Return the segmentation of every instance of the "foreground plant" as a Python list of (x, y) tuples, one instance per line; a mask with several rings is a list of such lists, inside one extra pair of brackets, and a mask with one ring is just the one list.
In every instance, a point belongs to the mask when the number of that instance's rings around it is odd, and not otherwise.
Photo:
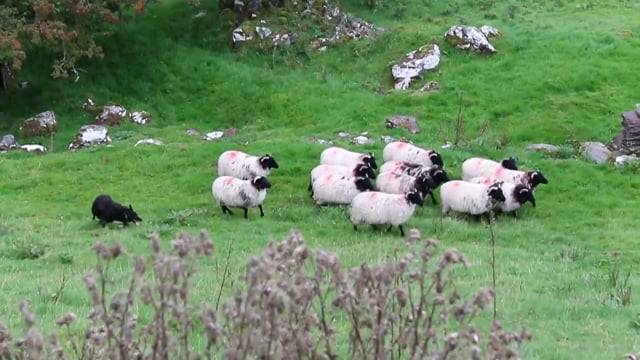
[[(92, 300), (91, 324), (81, 339), (72, 330), (76, 315), (67, 313), (56, 324), (64, 329), (64, 335), (52, 334), (47, 339), (34, 327), (36, 320), (25, 300), (19, 305), (27, 326), (22, 340), (14, 341), (6, 326), (0, 323), (0, 357), (22, 359), (61, 358), (104, 359), (180, 359), (203, 358), (248, 359), (279, 359), (290, 358), (329, 359), (349, 358), (358, 359), (518, 359), (520, 346), (531, 337), (525, 329), (519, 332), (507, 331), (496, 321), (485, 335), (474, 324), (477, 315), (491, 304), (494, 294), (493, 289), (482, 289), (468, 299), (462, 299), (448, 274), (453, 266), (467, 266), (467, 259), (454, 248), (436, 255), (438, 242), (432, 239), (420, 240), (419, 231), (412, 229), (408, 238), (406, 252), (383, 264), (364, 264), (352, 269), (344, 269), (333, 251), (308, 249), (299, 231), (294, 231), (280, 243), (270, 242), (262, 254), (250, 260), (233, 297), (223, 301), (220, 310), (216, 304), (192, 304), (190, 300), (190, 281), (199, 257), (213, 255), (214, 245), (205, 232), (196, 237), (184, 233), (171, 242), (171, 251), (164, 251), (158, 236), (151, 236), (151, 254), (146, 258), (129, 254), (118, 243), (110, 247), (96, 243), (97, 266), (83, 278)], [(109, 274), (110, 265), (120, 257), (128, 257), (134, 261), (128, 288), (116, 292)], [(205, 348), (196, 348), (190, 340), (193, 336), (208, 340)], [(143, 323), (136, 315), (149, 308), (150, 319)], [(69, 346), (60, 346), (61, 337)]]

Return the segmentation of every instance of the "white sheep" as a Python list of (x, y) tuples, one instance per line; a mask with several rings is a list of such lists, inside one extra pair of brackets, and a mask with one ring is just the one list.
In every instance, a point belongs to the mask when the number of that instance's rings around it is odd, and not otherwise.
[(462, 179), (465, 180), (480, 176), (484, 176), (500, 168), (512, 170), (518, 170), (516, 162), (514, 158), (510, 157), (499, 162), (490, 159), (479, 157), (473, 157), (465, 160), (462, 165)]
[(330, 147), (322, 151), (320, 157), (320, 164), (328, 164), (348, 166), (354, 166), (359, 163), (364, 163), (368, 165), (373, 169), (377, 169), (377, 165), (375, 160), (375, 156), (372, 152), (366, 153), (360, 153), (352, 151), (339, 147)]
[(435, 151), (419, 147), (405, 142), (395, 141), (396, 142), (391, 142), (386, 145), (383, 150), (383, 162), (392, 161), (404, 161), (410, 163), (428, 166), (437, 165), (444, 167), (444, 165), (440, 154)]
[(354, 196), (361, 192), (374, 189), (370, 179), (366, 177), (362, 177), (340, 176), (332, 174), (326, 174), (316, 178), (311, 178), (313, 198), (317, 205), (345, 205), (349, 204)]
[(493, 183), (489, 185), (473, 183), (461, 180), (453, 180), (442, 184), (440, 189), (441, 207), (443, 216), (452, 210), (456, 212), (464, 213), (478, 217), (483, 214), (489, 215), (489, 213), (497, 207), (499, 202), (505, 202), (505, 197), (501, 188), (501, 182)]
[(232, 176), (222, 176), (215, 179), (212, 185), (212, 193), (214, 198), (221, 207), (223, 214), (226, 213), (233, 215), (229, 207), (236, 207), (244, 209), (244, 218), (247, 219), (248, 208), (258, 207), (260, 211), (261, 218), (264, 214), (262, 205), (266, 197), (266, 189), (272, 188), (266, 177), (262, 176), (258, 176), (248, 180), (239, 179)]
[(493, 170), (486, 170), (483, 174), (479, 174), (473, 177), (481, 176), (488, 177), (496, 180), (514, 183), (515, 184), (523, 184), (535, 191), (535, 188), (540, 184), (547, 184), (548, 180), (544, 176), (540, 170), (529, 171), (513, 170), (507, 169), (500, 167)]
[(380, 173), (387, 172), (391, 171), (399, 173), (404, 173), (410, 175), (415, 176), (421, 173), (429, 170), (432, 166), (428, 166), (402, 161), (395, 160), (391, 160), (383, 163), (379, 171)]
[(388, 172), (380, 173), (376, 180), (375, 190), (382, 192), (396, 194), (403, 194), (414, 190), (420, 192), (423, 198), (428, 194), (430, 194), (434, 186), (433, 182), (430, 177), (424, 175), (414, 176), (390, 171)]
[(319, 177), (323, 175), (332, 174), (339, 176), (363, 177), (367, 177), (372, 179), (376, 179), (376, 174), (370, 166), (364, 163), (359, 163), (354, 166), (332, 165), (323, 164), (319, 165), (312, 169), (310, 176), (310, 182), (308, 188), (309, 191), (311, 191), (311, 196), (313, 196), (313, 191), (312, 183), (311, 179)]
[(262, 156), (254, 156), (238, 150), (229, 150), (222, 153), (218, 159), (218, 176), (231, 176), (246, 180), (259, 176), (267, 177), (270, 173), (272, 169), (277, 169), (279, 166), (274, 158), (269, 153)]
[[(517, 210), (521, 208), (527, 201), (531, 202), (533, 207), (535, 207), (535, 199), (532, 190), (524, 184), (514, 184), (510, 182), (501, 182), (501, 188), (506, 201), (498, 203), (498, 210), (504, 213), (510, 213), (515, 217), (517, 217)], [(469, 182), (487, 185), (487, 186), (500, 181), (487, 177), (476, 177), (469, 180)]]
[(357, 195), (352, 199), (349, 211), (350, 221), (356, 231), (359, 224), (369, 224), (373, 226), (389, 224), (387, 231), (391, 230), (393, 226), (398, 226), (401, 236), (404, 236), (404, 231), (402, 226), (414, 213), (417, 205), (422, 207), (423, 203), (423, 198), (420, 193), (416, 191), (412, 191), (402, 194), (391, 194), (382, 192), (372, 191), (371, 192), (361, 193)]

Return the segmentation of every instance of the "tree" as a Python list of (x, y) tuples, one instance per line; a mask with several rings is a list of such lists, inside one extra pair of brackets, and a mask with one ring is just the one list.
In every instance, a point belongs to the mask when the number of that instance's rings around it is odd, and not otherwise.
[[(142, 13), (152, 0), (21, 0), (6, 0), (0, 6), (0, 66), (2, 70), (2, 84), (5, 88), (13, 76), (13, 72), (20, 69), (29, 52), (36, 48), (43, 48), (59, 55), (58, 59), (52, 63), (52, 78), (65, 78), (72, 76), (76, 82), (80, 76), (76, 63), (79, 58), (101, 58), (103, 54), (102, 49), (96, 42), (97, 38), (114, 30), (116, 25), (122, 21), (127, 13)], [(193, 0), (186, 0), (193, 4)]]

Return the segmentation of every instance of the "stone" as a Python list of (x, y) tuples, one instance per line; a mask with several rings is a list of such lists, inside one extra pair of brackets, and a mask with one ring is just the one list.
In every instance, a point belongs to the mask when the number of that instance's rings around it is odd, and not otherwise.
[(396, 115), (391, 117), (387, 120), (385, 124), (387, 128), (391, 128), (400, 127), (406, 129), (413, 134), (420, 133), (420, 129), (418, 125), (415, 117), (400, 115)]
[(75, 150), (81, 148), (81, 147), (92, 146), (100, 144), (110, 144), (112, 141), (108, 135), (108, 131), (107, 127), (100, 125), (90, 124), (92, 125), (85, 125), (80, 128), (76, 136), (72, 142), (68, 145), (68, 150)]
[(459, 49), (466, 50), (470, 50), (484, 54), (492, 54), (497, 52), (494, 46), (490, 43), (489, 38), (501, 36), (500, 31), (488, 25), (484, 25), (479, 28), (471, 26), (459, 25), (454, 25), (447, 30), (444, 36), (447, 43)]
[(353, 137), (351, 141), (351, 143), (361, 145), (370, 144), (374, 144), (375, 142), (374, 140), (370, 139), (365, 135), (358, 135), (360, 136)]
[(190, 128), (186, 130), (186, 132), (187, 134), (193, 136), (201, 136), (201, 133), (197, 130), (193, 128)]
[(618, 166), (623, 166), (630, 163), (637, 162), (640, 158), (630, 155), (620, 155), (615, 158), (615, 165)]
[(0, 142), (0, 152), (5, 152), (7, 151), (16, 149), (18, 145), (15, 138), (12, 134), (8, 134), (1, 137)]
[(57, 122), (55, 113), (52, 111), (45, 111), (25, 120), (20, 128), (20, 133), (22, 137), (26, 138), (38, 136), (49, 136), (57, 131)]
[(318, 138), (314, 136), (311, 136), (307, 138), (312, 142), (323, 145), (333, 145), (333, 141), (324, 139)]
[(352, 136), (348, 133), (346, 132), (342, 132), (342, 131), (337, 133), (337, 137), (340, 139), (346, 139), (351, 137)]
[(607, 162), (612, 157), (612, 153), (606, 146), (606, 145), (601, 142), (584, 142), (582, 145), (582, 151), (585, 156), (589, 159), (599, 164)]
[(152, 120), (152, 115), (149, 113), (145, 111), (135, 111), (130, 113), (130, 117), (132, 121), (138, 124), (143, 125), (147, 124), (148, 123)]
[(440, 47), (436, 44), (426, 44), (417, 49), (407, 53), (403, 59), (397, 63), (393, 65), (391, 70), (394, 81), (394, 89), (399, 90), (407, 90), (409, 87), (413, 79), (421, 77), (424, 72), (436, 69), (440, 62)]
[(529, 145), (526, 149), (530, 151), (543, 151), (552, 153), (559, 152), (561, 147), (554, 145), (542, 143), (536, 143), (538, 144), (533, 144)]
[(142, 139), (138, 141), (137, 141), (134, 147), (136, 147), (140, 145), (144, 145), (147, 144), (161, 146), (163, 145), (163, 142), (157, 139)]
[(439, 89), (440, 87), (439, 83), (438, 83), (435, 81), (430, 81), (418, 90), (420, 92), (428, 92), (430, 91)]
[(125, 117), (127, 117), (128, 112), (123, 106), (119, 105), (105, 105), (102, 109), (96, 116), (93, 123), (95, 125), (104, 125), (111, 126), (120, 125)]
[(224, 136), (224, 132), (222, 131), (213, 131), (204, 135), (203, 139), (207, 141), (216, 140), (221, 138)]
[(45, 153), (47, 150), (45, 146), (37, 144), (27, 144), (19, 146), (21, 147), (19, 148), (28, 152)]

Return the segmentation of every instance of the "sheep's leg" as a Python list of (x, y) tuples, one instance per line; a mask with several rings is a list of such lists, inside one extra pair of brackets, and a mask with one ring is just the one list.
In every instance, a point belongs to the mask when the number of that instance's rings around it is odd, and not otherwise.
[(222, 208), (222, 213), (225, 214), (233, 215), (234, 214), (230, 211), (232, 210), (228, 208), (227, 205), (220, 205), (220, 208)]
[(404, 235), (404, 231), (402, 225), (398, 225), (398, 227), (400, 230), (401, 237), (404, 237), (405, 233)]
[(259, 207), (260, 212), (260, 216), (263, 217), (264, 217), (264, 214), (262, 205), (257, 206)]
[(371, 227), (375, 230), (377, 231), (378, 230), (378, 226), (374, 224), (371, 224)]
[(517, 210), (515, 210), (511, 212), (512, 217), (515, 219), (519, 218), (518, 217), (517, 214)]
[(357, 231), (358, 230), (356, 225), (354, 223), (353, 227), (354, 231)]
[(107, 222), (103, 219), (100, 219), (100, 222), (99, 222), (102, 227), (105, 227)]
[(393, 225), (389, 225), (388, 229), (385, 231), (390, 232), (392, 229)]
[(248, 219), (248, 208), (245, 207), (241, 209), (245, 210), (244, 211), (244, 218), (247, 219)]

